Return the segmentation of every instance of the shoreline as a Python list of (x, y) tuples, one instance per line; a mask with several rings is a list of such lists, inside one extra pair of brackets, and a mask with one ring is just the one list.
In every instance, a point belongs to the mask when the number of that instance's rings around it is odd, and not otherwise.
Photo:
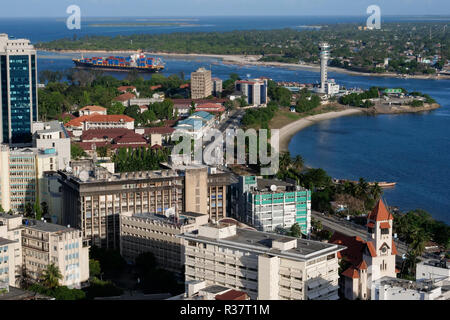
[[(200, 57), (221, 59), (223, 64), (242, 65), (240, 66), (251, 65), (269, 67), (275, 67), (320, 72), (320, 65), (316, 64), (301, 64), (278, 62), (268, 62), (258, 61), (262, 56), (248, 55), (226, 55), (214, 54), (182, 53), (152, 52), (144, 52), (150, 55), (154, 55), (172, 57), (181, 57), (200, 58)], [(440, 80), (450, 80), (450, 75), (433, 76), (427, 75), (408, 75), (406, 78), (399, 74), (393, 73), (371, 73), (348, 70), (347, 69), (328, 66), (328, 71), (339, 73), (358, 76), (395, 78), (404, 79)], [(62, 50), (38, 49), (38, 51), (46, 52), (63, 53), (122, 53), (131, 54), (141, 52), (137, 50)]]
[(289, 151), (289, 144), (293, 136), (305, 128), (325, 120), (328, 120), (351, 115), (362, 114), (366, 113), (363, 110), (355, 108), (350, 108), (345, 110), (339, 111), (333, 111), (315, 115), (308, 116), (304, 118), (299, 119), (286, 125), (279, 129), (279, 151), (284, 152)]
[(339, 111), (334, 111), (308, 116), (297, 120), (286, 125), (279, 129), (280, 130), (279, 137), (279, 151), (284, 152), (289, 151), (289, 144), (293, 136), (305, 128), (312, 125), (316, 124), (321, 121), (333, 119), (345, 116), (356, 115), (373, 115), (394, 114), (417, 113), (435, 110), (441, 107), (438, 103), (435, 103), (421, 107), (403, 106), (401, 110), (397, 108), (389, 111), (377, 109), (373, 107), (368, 109), (354, 108), (354, 107)]

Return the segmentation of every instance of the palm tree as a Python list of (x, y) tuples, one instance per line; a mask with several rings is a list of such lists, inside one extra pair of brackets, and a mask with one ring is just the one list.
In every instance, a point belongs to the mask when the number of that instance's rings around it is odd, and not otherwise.
[(48, 265), (46, 269), (42, 272), (41, 279), (41, 280), (45, 287), (49, 288), (50, 289), (57, 287), (59, 284), (59, 280), (60, 280), (64, 279), (58, 267), (53, 263)]
[(371, 193), (374, 200), (378, 200), (381, 196), (383, 192), (381, 188), (378, 184), (378, 182), (374, 182), (376, 183), (371, 187)]
[(292, 162), (291, 156), (289, 151), (288, 151), (281, 154), (279, 162), (281, 172), (286, 170), (291, 166)]
[(364, 178), (360, 178), (358, 183), (356, 187), (356, 195), (360, 198), (362, 198), (366, 196), (368, 191), (369, 185)]
[(304, 165), (304, 160), (301, 155), (296, 155), (293, 161), (293, 165), (296, 170), (300, 172), (303, 169)]

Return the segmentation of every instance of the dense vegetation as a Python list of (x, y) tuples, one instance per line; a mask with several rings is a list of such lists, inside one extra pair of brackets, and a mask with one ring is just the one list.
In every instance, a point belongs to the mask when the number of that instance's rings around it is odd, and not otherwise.
[(156, 170), (160, 169), (160, 162), (166, 162), (168, 159), (169, 150), (165, 148), (163, 149), (157, 149), (145, 148), (141, 148), (136, 148), (132, 149), (120, 148), (117, 153), (113, 155), (112, 160), (115, 164), (115, 168), (116, 172), (131, 172), (145, 170)]
[[(121, 104), (114, 101), (114, 98), (121, 94), (117, 89), (119, 86), (130, 85), (135, 86), (140, 94), (140, 98), (151, 97), (154, 92), (164, 92), (167, 98), (183, 98), (189, 96), (189, 89), (180, 89), (180, 85), (188, 81), (183, 80), (177, 75), (171, 75), (167, 77), (159, 74), (152, 75), (151, 80), (145, 80), (132, 73), (129, 74), (125, 80), (119, 80), (111, 76), (104, 75), (100, 72), (93, 70), (77, 70), (71, 69), (65, 72), (42, 71), (40, 74), (40, 81), (46, 83), (46, 87), (39, 90), (39, 116), (40, 120), (59, 119), (67, 121), (67, 119), (61, 119), (61, 114), (65, 112), (76, 112), (80, 108), (89, 105), (97, 105), (102, 106), (108, 109), (108, 114), (121, 114), (126, 110)], [(149, 111), (142, 114), (137, 115), (137, 122), (145, 124), (158, 118), (159, 119), (171, 119), (174, 113), (170, 108), (171, 101), (149, 105)], [(160, 85), (162, 86), (155, 91), (151, 90), (150, 87)], [(134, 114), (132, 110), (128, 111)]]
[(374, 104), (367, 99), (378, 98), (379, 96), (379, 88), (375, 87), (371, 87), (369, 90), (365, 91), (362, 93), (351, 93), (347, 95), (340, 97), (339, 102), (344, 105), (348, 105), (358, 107), (363, 107), (367, 108), (373, 106), (373, 105)]
[[(296, 62), (300, 60), (310, 63), (318, 63), (319, 59), (318, 42), (325, 41), (330, 43), (332, 50), (332, 56), (331, 65), (353, 70), (378, 73), (389, 71), (412, 74), (427, 74), (434, 73), (436, 68), (440, 69), (450, 57), (450, 30), (445, 28), (445, 23), (436, 22), (430, 23), (419, 23), (383, 23), (381, 30), (358, 30), (358, 24), (336, 24), (324, 25), (319, 28), (304, 30), (285, 29), (279, 30), (259, 30), (224, 32), (206, 32), (155, 34), (138, 34), (127, 36), (87, 36), (80, 38), (67, 38), (44, 43), (37, 43), (37, 49), (64, 50), (140, 50), (156, 52), (262, 55), (262, 61)], [(411, 55), (425, 57), (442, 56), (434, 65), (418, 63), (415, 59), (410, 59)], [(390, 58), (389, 64), (386, 68), (383, 64), (385, 58)]]

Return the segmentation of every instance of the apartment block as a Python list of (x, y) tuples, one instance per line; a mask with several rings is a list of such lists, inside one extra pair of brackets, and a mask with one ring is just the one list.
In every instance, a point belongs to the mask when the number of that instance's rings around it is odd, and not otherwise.
[(37, 281), (41, 277), (42, 273), (49, 264), (55, 264), (59, 269), (63, 277), (59, 284), (73, 288), (80, 288), (89, 278), (89, 248), (86, 242), (83, 242), (81, 231), (73, 228), (58, 225), (30, 219), (23, 219), (22, 240), (23, 266), (24, 276), (31, 281)]
[(237, 184), (232, 185), (231, 192), (231, 215), (235, 217), (242, 222), (250, 225), (261, 231), (274, 231), (278, 228), (290, 228), (293, 224), (298, 223), (303, 234), (309, 234), (311, 226), (311, 191), (291, 183), (273, 179), (264, 179), (254, 176), (240, 176)]
[(211, 76), (211, 71), (204, 68), (200, 68), (196, 71), (191, 73), (191, 99), (197, 99), (206, 98), (212, 94), (213, 88)]
[[(214, 216), (224, 215), (226, 211), (225, 201), (219, 202), (218, 197), (225, 199), (229, 174), (223, 173), (208, 174), (208, 167), (188, 167), (150, 171), (146, 171), (112, 174), (104, 168), (94, 166), (91, 161), (73, 162), (70, 172), (64, 171), (59, 171), (59, 180), (62, 186), (63, 210), (64, 214), (62, 220), (64, 225), (68, 224), (81, 230), (84, 238), (91, 239), (91, 243), (101, 247), (114, 248), (119, 248), (120, 221), (118, 217), (122, 214), (144, 214), (149, 213), (164, 214), (169, 210), (174, 210), (177, 215), (187, 211)], [(209, 188), (217, 191), (209, 194)], [(215, 207), (211, 204), (213, 197)]]
[(184, 272), (184, 258), (183, 241), (175, 235), (195, 230), (201, 225), (208, 223), (208, 215), (191, 212), (185, 212), (176, 216), (174, 212), (164, 215), (149, 213), (138, 213), (136, 214), (124, 213), (120, 215), (120, 251), (122, 256), (129, 262), (134, 262), (136, 257), (142, 253), (149, 252), (153, 253), (160, 267), (176, 272)]
[(245, 292), (253, 299), (273, 300), (296, 299), (302, 300), (311, 299), (338, 300), (338, 262), (337, 253), (346, 247), (337, 245), (288, 237), (276, 234), (238, 228), (234, 225), (220, 223), (200, 226), (197, 232), (188, 232), (179, 236), (185, 240), (185, 281), (206, 281), (207, 285), (218, 285)]
[(235, 90), (245, 96), (247, 101), (248, 105), (257, 106), (266, 105), (268, 101), (268, 96), (267, 92), (268, 88), (268, 80), (264, 78), (258, 78), (260, 79), (244, 80), (237, 80), (235, 83)]
[(0, 279), (3, 273), (3, 279), (7, 284), (6, 278), (8, 278), (10, 287), (19, 285), (20, 278), (22, 274), (22, 248), (21, 244), (22, 216), (18, 215), (11, 215), (3, 213), (0, 213), (0, 243), (3, 239), (3, 259), (0, 263)]

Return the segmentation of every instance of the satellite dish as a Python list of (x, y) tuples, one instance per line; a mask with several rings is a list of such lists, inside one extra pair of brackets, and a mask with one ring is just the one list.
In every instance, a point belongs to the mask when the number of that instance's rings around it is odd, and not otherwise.
[(271, 191), (276, 191), (277, 190), (277, 186), (275, 185), (271, 185), (270, 188)]
[(83, 171), (79, 174), (79, 178), (81, 181), (86, 182), (89, 178), (89, 174), (88, 172), (84, 170), (85, 171)]

